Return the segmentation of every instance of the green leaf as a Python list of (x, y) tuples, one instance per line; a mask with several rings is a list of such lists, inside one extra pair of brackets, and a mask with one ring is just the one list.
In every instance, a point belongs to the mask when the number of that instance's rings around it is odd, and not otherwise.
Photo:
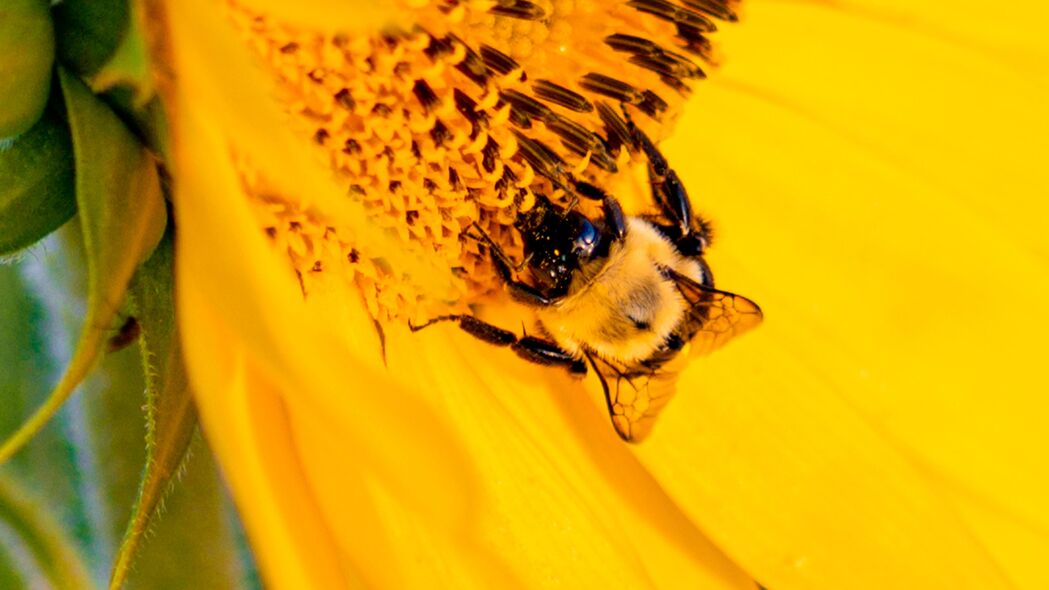
[(122, 586), (144, 535), (173, 482), (173, 478), (185, 457), (197, 425), (197, 419), (184, 366), (174, 314), (173, 285), (173, 241), (168, 236), (137, 274), (132, 290), (137, 307), (136, 316), (141, 328), (141, 346), (147, 380), (146, 421), (146, 464), (135, 505), (112, 571), (110, 588), (116, 589)]
[(54, 31), (48, 8), (50, 4), (44, 0), (4, 0), (0, 7), (0, 139), (16, 137), (32, 127), (40, 117), (46, 105), (50, 91), (52, 66), (55, 55), (55, 42)]
[(73, 166), (73, 151), (67, 124), (50, 108), (47, 113), (28, 131), (13, 141), (11, 147), (0, 151), (0, 257), (8, 256), (33, 244), (68, 221), (76, 212)]
[(82, 331), (73, 357), (60, 381), (47, 400), (0, 448), (0, 464), (12, 456), (53, 416), (93, 366), (103, 348), (107, 329), (114, 322), (133, 272), (158, 243), (166, 223), (166, 214), (155, 164), (151, 157), (116, 117), (79, 79), (60, 68), (59, 73), (71, 129), (76, 167), (76, 195), (88, 266), (88, 306)]
[[(143, 412), (147, 385), (140, 346), (134, 345), (105, 355), (52, 422), (5, 467), (25, 467), (29, 457), (34, 461), (22, 482), (50, 496), (55, 482), (42, 477), (43, 472), (54, 476), (59, 485), (74, 485), (80, 505), (68, 504), (62, 521), (76, 523), (77, 537), (89, 559), (94, 579), (104, 587), (108, 580), (139, 489), (146, 462), (146, 428)], [(181, 514), (174, 498), (179, 497), (180, 485), (164, 501), (163, 519), (151, 525), (141, 556), (135, 562), (128, 587), (149, 590), (156, 588), (222, 588), (221, 583), (195, 583), (204, 573), (231, 569), (228, 564), (201, 565), (211, 559), (227, 559), (218, 548), (226, 542), (221, 534), (202, 524), (216, 519), (214, 503), (206, 500), (207, 483), (181, 478), (197, 488), (191, 492), (192, 498)], [(64, 365), (73, 353), (71, 349), (84, 322), (88, 276), (82, 234), (78, 224), (68, 224), (20, 263), (40, 300), (46, 303), (48, 313), (35, 323), (49, 325), (50, 348), (57, 350), (56, 366)], [(53, 432), (68, 434), (75, 445), (75, 464), (71, 466), (41, 452), (42, 438)], [(197, 545), (180, 544), (169, 551), (169, 538), (183, 538), (201, 532)], [(140, 316), (131, 301), (120, 312), (119, 319)], [(169, 572), (185, 563), (184, 584)], [(195, 456), (187, 473), (191, 475), (198, 462)], [(154, 548), (163, 551), (157, 557), (149, 550)], [(106, 336), (119, 334), (114, 326)], [(0, 316), (0, 335), (5, 331)], [(0, 351), (8, 340), (1, 338)], [(198, 449), (198, 457), (207, 453)]]
[(93, 76), (113, 56), (121, 42), (129, 25), (129, 8), (126, 0), (64, 0), (53, 7), (52, 11), (57, 39), (57, 53), (60, 64), (84, 77)]
[(41, 573), (53, 588), (75, 590), (86, 589), (94, 587), (86, 567), (75, 545), (56, 522), (50, 518), (47, 509), (35, 501), (10, 476), (0, 474), (0, 521), (12, 532), (15, 539), (32, 559), (32, 571), (24, 572), (30, 579)]

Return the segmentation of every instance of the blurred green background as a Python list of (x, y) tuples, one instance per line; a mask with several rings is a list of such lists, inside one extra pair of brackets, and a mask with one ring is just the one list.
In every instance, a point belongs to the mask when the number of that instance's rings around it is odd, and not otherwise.
[[(8, 463), (0, 467), (0, 588), (105, 588), (134, 502), (145, 461), (144, 379), (138, 343), (107, 355), (52, 422)], [(0, 438), (6, 437), (45, 399), (70, 357), (85, 314), (83, 261), (76, 221), (0, 268)], [(135, 561), (125, 588), (260, 588), (260, 584), (238, 520), (204, 441), (197, 433), (189, 455)]]

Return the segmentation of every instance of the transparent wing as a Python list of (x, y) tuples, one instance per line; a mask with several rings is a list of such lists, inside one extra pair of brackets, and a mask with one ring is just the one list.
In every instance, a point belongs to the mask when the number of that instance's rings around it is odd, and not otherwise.
[(648, 436), (659, 414), (675, 393), (678, 374), (693, 356), (712, 352), (733, 338), (760, 324), (762, 317), (761, 309), (747, 298), (701, 285), (685, 276), (669, 270), (689, 307), (689, 314), (679, 329), (679, 334), (689, 342), (690, 351), (649, 364), (625, 365), (587, 353), (587, 357), (599, 378), (604, 392), (610, 417), (616, 431), (624, 441), (636, 443)]
[(644, 439), (650, 433), (658, 415), (674, 394), (676, 389), (677, 370), (666, 366), (656, 369), (643, 366), (628, 368), (607, 360), (588, 354), (589, 359), (599, 378), (603, 389), (611, 420), (616, 431), (624, 441), (636, 443)]
[(691, 348), (690, 355), (709, 354), (735, 337), (755, 327), (761, 323), (763, 316), (759, 306), (745, 297), (702, 285), (672, 269), (668, 269), (682, 295), (689, 305), (689, 315), (683, 327), (683, 333), (690, 336)]

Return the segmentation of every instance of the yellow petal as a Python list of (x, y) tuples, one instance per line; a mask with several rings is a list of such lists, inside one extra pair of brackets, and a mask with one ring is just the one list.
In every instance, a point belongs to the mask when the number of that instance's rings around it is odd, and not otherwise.
[[(398, 396), (396, 381), (379, 378), (356, 358), (380, 363), (360, 299), (347, 290), (316, 288), (302, 311), (280, 296), (287, 280), (266, 267), (267, 253), (253, 234), (236, 199), (217, 199), (215, 195), (235, 195), (238, 187), (225, 183), (214, 162), (206, 176), (187, 168), (181, 176), (180, 208), (183, 234), (179, 254), (180, 299), (187, 345), (187, 361), (207, 431), (226, 470), (267, 577), (276, 587), (301, 587), (306, 575), (327, 576), (327, 585), (360, 579), (366, 586), (410, 586), (443, 579), (451, 586), (489, 587), (513, 579), (527, 586), (604, 587), (627, 581), (631, 587), (661, 587), (683, 580), (714, 588), (751, 588), (750, 578), (703, 538), (622, 446), (607, 425), (602, 407), (588, 404), (580, 389), (556, 372), (548, 372), (575, 407), (564, 409), (549, 382), (535, 382), (534, 368), (518, 362), (509, 351), (496, 351), (457, 332), (452, 342), (438, 329), (412, 336), (403, 328), (388, 335), (387, 351), (393, 374), (435, 402), (458, 434), (456, 440), (427, 443), (440, 456), (420, 457), (402, 444), (440, 425), (436, 416), (413, 413), (410, 401)], [(466, 530), (459, 533), (388, 482), (390, 471), (411, 479), (419, 494), (428, 495)], [(332, 330), (364, 341), (348, 344), (336, 365), (318, 330), (309, 330), (315, 314)], [(343, 382), (342, 399), (322, 402), (331, 387), (327, 381), (301, 377), (313, 369)], [(460, 447), (470, 455), (472, 468), (486, 477), (476, 483), (454, 463)], [(287, 541), (299, 504), (310, 513), (292, 542)], [(193, 154), (209, 154), (206, 129), (196, 129)], [(361, 437), (382, 441), (391, 448), (377, 460)], [(311, 360), (286, 358), (292, 354), (328, 360), (333, 364), (294, 368)], [(405, 422), (382, 426), (382, 414), (393, 410)], [(500, 352), (507, 366), (473, 361)], [(279, 482), (286, 477), (296, 480), (287, 495)], [(569, 419), (589, 419), (580, 432)], [(281, 314), (262, 314), (267, 303)]]
[[(323, 518), (298, 520), (299, 505), (307, 512), (315, 501), (301, 468), (286, 416), (307, 416), (340, 435), (340, 444), (353, 450), (358, 469), (380, 483), (396, 500), (421, 515), (440, 533), (451, 536), (464, 527), (474, 476), (444, 423), (416, 395), (376, 376), (379, 345), (359, 301), (344, 292), (343, 302), (357, 302), (352, 317), (329, 317), (330, 306), (305, 306), (294, 277), (263, 243), (215, 127), (201, 124), (200, 115), (182, 105), (175, 132), (179, 180), (176, 211), (179, 224), (177, 263), (180, 315), (184, 324), (188, 370), (207, 433), (228, 475), (268, 580), (280, 587), (304, 587), (301, 580), (336, 580), (349, 575)], [(374, 359), (370, 367), (354, 359)], [(311, 582), (306, 587), (335, 587)], [(194, 164), (206, 160), (207, 170)], [(402, 461), (414, 466), (404, 470)], [(294, 535), (287, 529), (301, 527)]]
[(256, 12), (268, 15), (290, 25), (306, 27), (314, 30), (341, 34), (354, 33), (368, 34), (384, 30), (393, 25), (399, 25), (403, 28), (408, 15), (406, 9), (409, 2), (380, 2), (376, 0), (355, 0), (351, 3), (341, 0), (308, 0), (291, 3), (281, 0), (241, 0), (239, 4)]
[[(586, 389), (559, 370), (537, 368), (522, 362), (508, 350), (495, 349), (447, 325), (412, 334), (404, 330), (389, 334), (390, 371), (409, 376), (440, 403), (483, 477), (472, 527), (480, 547), (486, 548), (526, 587), (553, 586), (571, 588), (643, 587), (754, 588), (751, 579), (699, 533), (611, 430), (603, 401), (589, 398)], [(493, 317), (507, 318), (503, 309), (489, 310)]]
[(286, 404), (249, 363), (246, 351), (198, 289), (188, 285), (179, 290), (180, 322), (187, 339), (186, 356), (201, 418), (210, 445), (223, 466), (223, 470), (241, 512), (258, 561), (268, 582), (276, 588), (337, 588), (345, 586), (350, 574), (341, 564), (328, 527), (306, 483), (300, 458), (296, 454), (289, 430)]
[(966, 50), (974, 50), (1011, 69), (1021, 71), (1028, 80), (1040, 79), (1043, 84), (1049, 81), (1049, 69), (1044, 67), (1049, 55), (1042, 24), (1049, 15), (1049, 8), (1044, 3), (1032, 2), (1011, 3), (1005, 10), (989, 10), (987, 4), (978, 0), (930, 0), (919, 3), (903, 0), (799, 0), (873, 21), (884, 23), (895, 28), (916, 31), (926, 36)]
[[(754, 1), (744, 24), (725, 32), (726, 65), (712, 84), (703, 87), (667, 150), (672, 160), (697, 162), (682, 172), (698, 203), (721, 229), (711, 259), (721, 287), (746, 293), (764, 306), (767, 325), (686, 376), (686, 389), (642, 453), (646, 462), (711, 537), (769, 587), (1046, 587), (1040, 559), (1049, 549), (1049, 468), (1042, 429), (1049, 415), (1038, 344), (1048, 328), (1045, 217), (1049, 187), (1039, 170), (1049, 139), (1045, 86), (1024, 70), (1046, 51), (1022, 30), (1015, 39), (969, 12), (885, 3), (791, 3)], [(696, 463), (694, 457), (720, 457), (724, 460)]]
[[(421, 586), (439, 580), (450, 586), (491, 587), (516, 580), (525, 585), (664, 587), (676, 581), (712, 588), (752, 588), (749, 577), (708, 544), (636, 463), (628, 470), (607, 459), (599, 471), (588, 460), (587, 439), (548, 442), (534, 439), (535, 429), (549, 430), (551, 421), (542, 413), (523, 434), (517, 417), (486, 396), (486, 389), (517, 399), (543, 401), (544, 414), (561, 415), (548, 388), (508, 385), (486, 364), (486, 379), (456, 373), (445, 365), (469, 366), (468, 361), (492, 350), (470, 341), (470, 355), (448, 362), (448, 340), (440, 339), (421, 356), (416, 339), (400, 334), (400, 344), (389, 343), (388, 355), (401, 363), (392, 370), (429, 400), (451, 400), (465, 409), (477, 404), (467, 425), (456, 423), (459, 440), (447, 440), (441, 419), (401, 393), (393, 381), (373, 376), (380, 363), (380, 345), (356, 292), (346, 283), (318, 281), (304, 303), (292, 272), (267, 248), (229, 163), (231, 136), (223, 135), (222, 121), (194, 102), (190, 80), (181, 88), (175, 137), (178, 157), (178, 278), (190, 374), (207, 433), (229, 478), (267, 580), (276, 587), (334, 587), (359, 582), (369, 587)], [(591, 429), (620, 459), (632, 461), (591, 406)], [(461, 447), (472, 457), (470, 469), (457, 464)], [(619, 497), (618, 484), (635, 486), (630, 498)], [(305, 512), (301, 529), (295, 529), (300, 505)], [(284, 492), (283, 477), (296, 482)], [(413, 364), (426, 358), (425, 372)], [(487, 473), (477, 482), (472, 469)], [(622, 481), (605, 482), (608, 472)], [(534, 380), (523, 374), (518, 384)]]
[[(614, 437), (598, 404), (562, 375), (523, 364), (445, 327), (412, 336), (397, 328), (387, 334), (391, 374), (380, 375), (379, 341), (351, 286), (321, 281), (305, 303), (287, 264), (267, 249), (228, 161), (232, 152), (248, 158), (309, 204), (380, 241), (390, 238), (371, 228), (282, 128), (264, 99), (267, 89), (218, 21), (196, 22), (216, 4), (199, 0), (172, 5), (178, 72), (180, 281), (192, 375), (207, 429), (228, 472), (268, 578), (275, 585), (492, 586), (500, 581), (572, 587), (747, 587), (750, 574), (777, 588), (918, 586), (992, 588), (1035, 580), (1045, 484), (1022, 474), (1043, 467), (1036, 435), (1046, 409), (1030, 396), (1032, 375), (1015, 372), (1013, 362), (1037, 363), (1033, 350), (979, 347), (1002, 333), (1033, 341), (1045, 323), (1038, 306), (1045, 279), (1039, 209), (1014, 213), (1043, 182), (1014, 144), (1045, 154), (1045, 120), (1027, 116), (1044, 102), (1038, 75), (1020, 78), (1016, 72), (1037, 61), (1026, 40), (984, 34), (968, 45), (954, 38), (974, 20), (956, 19), (932, 36), (923, 28), (937, 19), (906, 6), (757, 3), (726, 49), (731, 59), (719, 86), (697, 95), (699, 118), (685, 124), (688, 149), (669, 153), (704, 208), (726, 230), (712, 260), (723, 286), (754, 296), (771, 316), (766, 329), (684, 377), (684, 393), (638, 461)], [(979, 403), (982, 392), (1000, 385), (1029, 416)], [(974, 419), (973, 407), (1010, 425), (1008, 437)], [(293, 531), (292, 507), (301, 504), (307, 513), (301, 530)], [(693, 521), (747, 570), (746, 574), (697, 531)], [(1026, 293), (991, 288), (986, 279), (1024, 285)], [(276, 465), (264, 465), (244, 453), (273, 453)], [(250, 81), (225, 88), (229, 71)], [(277, 486), (284, 476), (296, 481), (287, 495)], [(979, 115), (991, 104), (996, 118)]]
[(990, 589), (1008, 587), (1001, 574), (948, 505), (926, 485), (920, 473), (831, 390), (799, 355), (777, 350), (770, 330), (721, 352), (718, 359), (685, 374), (681, 392), (649, 441), (638, 449), (640, 457), (669, 492), (712, 539), (766, 587), (774, 588), (876, 588), (909, 587)]

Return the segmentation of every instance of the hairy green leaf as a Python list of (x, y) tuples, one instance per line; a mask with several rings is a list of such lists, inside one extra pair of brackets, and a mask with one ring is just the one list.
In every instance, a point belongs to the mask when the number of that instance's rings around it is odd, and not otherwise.
[[(206, 588), (210, 590), (232, 590), (261, 587), (242, 571), (245, 566), (240, 563), (232, 532), (236, 517), (229, 513), (215, 463), (201, 436), (194, 436), (187, 459), (180, 468), (178, 482), (165, 497), (161, 517), (153, 520), (147, 540), (142, 544), (125, 586), (130, 590), (148, 590), (156, 588)], [(170, 555), (180, 556), (173, 561)]]
[(60, 68), (59, 73), (72, 135), (76, 170), (76, 196), (88, 267), (88, 304), (84, 325), (73, 357), (60, 381), (47, 400), (0, 448), (0, 463), (4, 462), (30, 439), (61, 406), (93, 366), (102, 351), (107, 331), (117, 314), (134, 271), (156, 246), (166, 224), (166, 214), (155, 163), (152, 158), (120, 121), (77, 77)]
[[(48, 509), (71, 526), (88, 559), (95, 582), (104, 586), (109, 579), (145, 473), (147, 428), (143, 416), (146, 386), (140, 345), (131, 345), (118, 352), (106, 354), (53, 422), (4, 467), (47, 500)], [(206, 447), (196, 438), (190, 458), (179, 467), (176, 485), (171, 485), (143, 538), (125, 585), (130, 590), (168, 588), (241, 588), (242, 569), (251, 567), (238, 562), (233, 536), (236, 521), (225, 505), (218, 477)], [(31, 291), (23, 302), (0, 293), (0, 335), (14, 330), (46, 327), (47, 347), (57, 354), (53, 371), (65, 363), (84, 320), (87, 276), (82, 234), (77, 224), (68, 224), (22, 260), (17, 270), (30, 277)], [(10, 412), (0, 403), (0, 420), (9, 428), (48, 391), (30, 380), (45, 374), (43, 361), (36, 355), (23, 361), (34, 393)], [(134, 304), (149, 293), (139, 287), (146, 265), (142, 265), (131, 288), (135, 301), (123, 306), (119, 318), (142, 318), (141, 307)], [(6, 358), (19, 359), (24, 339), (0, 338), (0, 353), (9, 344), (14, 348)], [(75, 448), (64, 451), (49, 443), (53, 435), (69, 435)], [(47, 308), (22, 320), (33, 293)], [(15, 271), (16, 267), (0, 267), (0, 287), (4, 271)], [(0, 391), (4, 391), (5, 373), (0, 370)], [(73, 485), (72, 503), (63, 488)], [(23, 588), (26, 584), (0, 585), (0, 588)], [(120, 336), (115, 326), (106, 335)], [(12, 303), (23, 303), (5, 313)]]
[(121, 588), (142, 539), (169, 488), (177, 471), (185, 456), (197, 424), (197, 419), (185, 371), (174, 313), (173, 286), (173, 245), (170, 237), (164, 240), (137, 275), (132, 290), (137, 309), (136, 316), (141, 328), (141, 344), (147, 381), (146, 420), (146, 464), (135, 505), (112, 571), (110, 588)]

